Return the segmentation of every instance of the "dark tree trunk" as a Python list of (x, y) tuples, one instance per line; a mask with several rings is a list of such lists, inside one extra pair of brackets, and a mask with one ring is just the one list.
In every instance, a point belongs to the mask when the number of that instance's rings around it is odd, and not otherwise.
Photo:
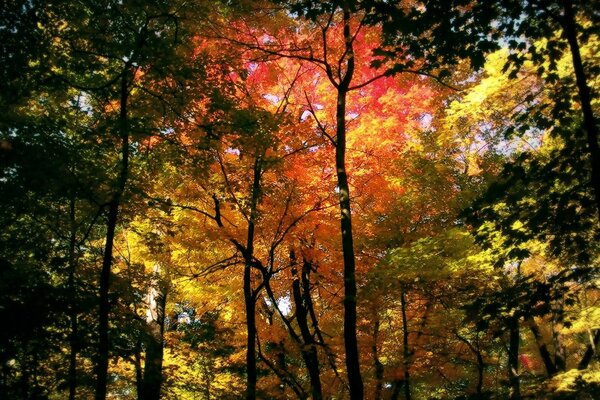
[[(167, 296), (166, 289), (158, 277), (154, 286), (150, 290), (148, 295), (147, 328), (148, 330), (145, 341), (146, 347), (145, 355), (146, 353), (142, 390), (144, 400), (159, 400), (160, 396), (162, 381), (162, 374), (164, 335), (165, 309)], [(153, 273), (159, 274), (157, 267)]]
[(410, 383), (410, 358), (409, 335), (408, 323), (407, 319), (406, 310), (406, 293), (404, 285), (401, 285), (400, 299), (402, 319), (403, 333), (403, 360), (404, 380), (403, 378), (404, 386), (405, 400), (411, 400)]
[(477, 333), (476, 340), (476, 345), (472, 344), (468, 339), (462, 336), (456, 331), (455, 334), (458, 339), (467, 345), (468, 348), (475, 354), (477, 363), (477, 370), (478, 374), (477, 381), (476, 392), (478, 395), (482, 395), (483, 388), (485, 365), (484, 359), (481, 351), (479, 337), (479, 333)]
[(592, 186), (594, 191), (598, 217), (600, 220), (600, 149), (598, 143), (598, 129), (592, 108), (592, 104), (591, 92), (589, 87), (584, 69), (577, 37), (576, 20), (575, 14), (571, 0), (562, 0), (564, 9), (563, 28), (563, 33), (569, 43), (579, 96), (584, 119), (584, 124), (586, 132), (586, 136), (591, 162), (591, 174)]
[(539, 330), (539, 328), (533, 317), (528, 317), (527, 323), (534, 337), (537, 346), (544, 364), (548, 377), (555, 375), (558, 371), (552, 359), (549, 351), (546, 344), (543, 339)]
[[(308, 372), (311, 386), (311, 392), (313, 400), (320, 400), (323, 398), (320, 378), (320, 373), (317, 349), (315, 340), (310, 331), (308, 320), (308, 313), (306, 297), (310, 297), (310, 293), (302, 293), (301, 279), (298, 275), (297, 266), (292, 256), (292, 273), (293, 279), (292, 288), (293, 296), (296, 312), (295, 311), (296, 318), (302, 339), (303, 340), (301, 353)], [(303, 281), (307, 280), (309, 271), (306, 271), (306, 268), (310, 269), (310, 264), (306, 263), (303, 264), (302, 279)]]
[(128, 81), (128, 73), (129, 65), (124, 69), (121, 82), (119, 128), (121, 139), (121, 167), (116, 190), (109, 205), (106, 239), (99, 285), (99, 325), (98, 329), (99, 337), (96, 370), (96, 385), (95, 400), (106, 400), (109, 356), (109, 315), (110, 309), (109, 298), (110, 280), (114, 239), (121, 199), (126, 186), (129, 168), (129, 136), (127, 106), (129, 92)]
[(256, 307), (251, 284), (251, 271), (252, 267), (246, 263), (244, 270), (244, 295), (246, 316), (247, 334), (247, 352), (246, 356), (247, 376), (247, 390), (246, 399), (251, 400), (256, 399), (256, 389), (257, 375), (256, 356), (255, 352), (256, 348), (256, 326), (255, 311)]
[(352, 36), (350, 32), (350, 12), (346, 7), (343, 12), (344, 23), (343, 32), (347, 57), (345, 74), (338, 86), (336, 114), (336, 166), (339, 196), (339, 201), (341, 217), (341, 229), (344, 270), (344, 338), (346, 357), (346, 364), (351, 400), (363, 400), (363, 384), (360, 369), (359, 354), (357, 338), (357, 292), (355, 272), (355, 258), (353, 240), (350, 193), (345, 163), (346, 159), (346, 127), (345, 122), (347, 93), (354, 71), (354, 55), (352, 45)]
[(485, 369), (485, 365), (481, 351), (476, 351), (477, 363), (478, 378), (477, 382), (476, 393), (479, 395), (481, 395), (483, 391), (484, 375)]
[(256, 354), (256, 297), (252, 284), (252, 273), (254, 253), (253, 252), (254, 245), (255, 225), (257, 214), (257, 208), (260, 192), (260, 182), (262, 174), (262, 158), (257, 155), (254, 165), (252, 190), (251, 194), (250, 213), (248, 220), (247, 239), (245, 250), (243, 255), (245, 264), (244, 269), (244, 277), (243, 286), (246, 316), (247, 334), (247, 352), (246, 356), (247, 374), (247, 387), (246, 400), (256, 400), (257, 367)]
[(592, 339), (588, 345), (584, 354), (578, 366), (578, 370), (583, 370), (588, 367), (596, 352), (596, 348), (600, 343), (600, 329), (595, 332)]
[(508, 366), (507, 364), (510, 390), (509, 398), (513, 400), (521, 398), (520, 390), (519, 367), (519, 347), (520, 343), (519, 330), (519, 322), (518, 318), (511, 318), (509, 321), (509, 336), (508, 359)]

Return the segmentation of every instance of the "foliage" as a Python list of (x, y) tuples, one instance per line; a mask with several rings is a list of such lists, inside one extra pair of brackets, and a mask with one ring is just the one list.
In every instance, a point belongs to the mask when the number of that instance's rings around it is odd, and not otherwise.
[[(598, 388), (596, 350), (600, 344), (598, 272), (600, 234), (588, 111), (598, 114), (597, 12), (592, 1), (315, 1), (154, 1), (47, 2), (10, 0), (0, 13), (0, 315), (0, 398), (105, 398), (99, 387), (103, 358), (108, 356), (107, 397), (148, 399), (321, 398), (401, 398), (474, 399), (536, 396), (540, 398), (592, 398)], [(573, 60), (573, 27), (582, 65)], [(108, 323), (98, 316), (99, 304), (107, 304)], [(588, 103), (580, 91), (586, 84), (592, 91)]]

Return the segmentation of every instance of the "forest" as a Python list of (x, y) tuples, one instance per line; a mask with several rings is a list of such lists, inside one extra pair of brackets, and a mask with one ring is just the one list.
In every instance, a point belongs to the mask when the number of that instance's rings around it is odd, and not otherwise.
[(600, 393), (600, 152), (598, 135), (600, 102), (600, 1), (587, 0), (3, 0), (0, 13), (0, 399), (138, 399), (347, 399), (352, 400), (599, 399)]

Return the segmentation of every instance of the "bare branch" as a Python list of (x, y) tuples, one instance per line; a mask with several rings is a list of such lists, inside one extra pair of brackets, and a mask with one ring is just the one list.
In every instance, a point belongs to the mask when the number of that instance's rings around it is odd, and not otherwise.
[(309, 109), (310, 110), (308, 110), (315, 120), (317, 127), (322, 134), (331, 142), (334, 147), (336, 146), (336, 142), (332, 136), (328, 134), (326, 129), (324, 125), (322, 124), (318, 118), (306, 91), (304, 93)]

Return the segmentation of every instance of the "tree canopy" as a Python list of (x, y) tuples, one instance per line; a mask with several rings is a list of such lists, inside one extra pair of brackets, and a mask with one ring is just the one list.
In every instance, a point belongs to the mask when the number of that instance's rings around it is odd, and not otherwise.
[(247, 1), (161, 0), (41, 1), (8, 0), (0, 12), (0, 314), (0, 398), (15, 399), (407, 399), (593, 398), (600, 388), (600, 274), (600, 157), (598, 138), (599, 11), (597, 1), (560, 0), (342, 1), (299, 0)]

